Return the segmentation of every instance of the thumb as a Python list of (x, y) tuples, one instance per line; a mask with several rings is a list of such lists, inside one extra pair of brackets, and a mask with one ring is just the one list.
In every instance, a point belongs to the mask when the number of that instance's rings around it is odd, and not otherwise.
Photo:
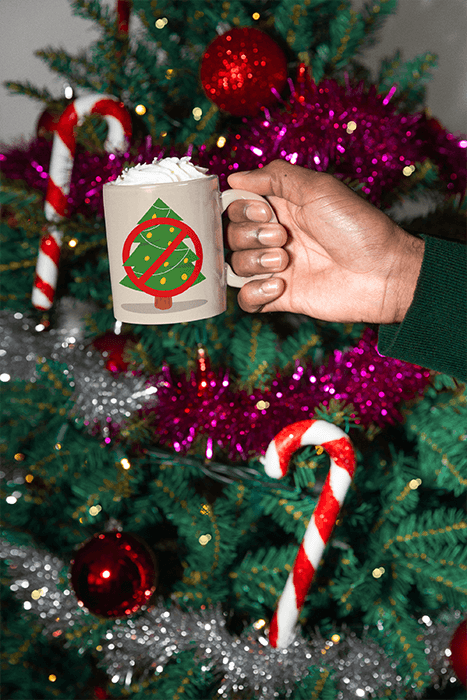
[(292, 164), (284, 160), (275, 160), (264, 167), (251, 171), (235, 173), (228, 177), (228, 182), (231, 187), (250, 191), (265, 196), (275, 196), (283, 198), (297, 205), (302, 205), (309, 196), (309, 188), (316, 186), (316, 181), (323, 174)]

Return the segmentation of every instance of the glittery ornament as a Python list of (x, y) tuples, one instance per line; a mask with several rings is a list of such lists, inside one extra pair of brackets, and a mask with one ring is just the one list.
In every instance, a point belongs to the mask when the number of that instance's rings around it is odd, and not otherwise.
[(226, 176), (237, 170), (249, 170), (261, 167), (276, 159), (282, 159), (313, 170), (331, 173), (339, 179), (350, 183), (378, 207), (390, 207), (428, 173), (433, 177), (438, 173), (440, 191), (447, 195), (465, 192), (467, 175), (466, 160), (466, 139), (449, 133), (438, 124), (433, 125), (422, 112), (410, 113), (401, 111), (392, 91), (379, 95), (376, 86), (350, 82), (343, 85), (332, 79), (325, 79), (316, 85), (302, 65), (289, 96), (257, 115), (244, 120), (244, 126), (225, 133), (221, 146), (217, 145), (201, 153), (200, 163), (219, 176), (221, 188), (227, 187)]
[(98, 686), (94, 688), (94, 696), (95, 700), (106, 700), (111, 696), (108, 696), (105, 689), (99, 686)]
[(254, 28), (235, 28), (228, 31), (215, 39), (208, 47), (202, 59), (200, 77), (206, 95), (221, 109), (235, 116), (245, 116), (258, 114), (263, 106), (273, 105), (287, 80), (287, 61), (281, 49), (266, 33)]
[(450, 663), (456, 675), (463, 685), (467, 687), (467, 617), (457, 628), (452, 638), (450, 645), (451, 656), (449, 658)]
[(96, 615), (108, 618), (128, 616), (136, 612), (150, 599), (156, 588), (157, 580), (157, 566), (154, 556), (148, 546), (139, 538), (131, 534), (118, 532), (106, 532), (95, 535), (78, 550), (71, 565), (71, 582), (80, 604)]

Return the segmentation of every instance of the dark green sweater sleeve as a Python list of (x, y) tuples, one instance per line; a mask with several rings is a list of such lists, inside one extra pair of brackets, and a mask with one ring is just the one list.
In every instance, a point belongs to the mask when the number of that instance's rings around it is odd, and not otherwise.
[(413, 300), (403, 321), (399, 324), (380, 325), (378, 337), (378, 349), (381, 354), (403, 360), (450, 375), (461, 381), (467, 381), (467, 247), (460, 243), (422, 236), (425, 242), (425, 253)]

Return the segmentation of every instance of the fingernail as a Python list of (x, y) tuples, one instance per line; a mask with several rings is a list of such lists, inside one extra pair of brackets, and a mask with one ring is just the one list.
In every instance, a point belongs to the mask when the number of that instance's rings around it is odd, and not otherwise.
[(271, 278), (264, 281), (261, 286), (260, 290), (260, 294), (265, 294), (263, 295), (269, 296), (277, 294), (278, 290), (279, 280), (274, 278)]
[(272, 269), (280, 267), (281, 261), (281, 256), (277, 253), (269, 252), (262, 255), (260, 261), (261, 265), (265, 268)]
[(278, 246), (283, 242), (280, 233), (276, 230), (271, 231), (267, 229), (261, 228), (257, 234), (258, 241), (263, 245), (267, 247), (271, 247)]
[(245, 214), (248, 219), (255, 222), (268, 222), (270, 219), (270, 213), (266, 211), (265, 207), (262, 203), (257, 203), (248, 205), (245, 209)]

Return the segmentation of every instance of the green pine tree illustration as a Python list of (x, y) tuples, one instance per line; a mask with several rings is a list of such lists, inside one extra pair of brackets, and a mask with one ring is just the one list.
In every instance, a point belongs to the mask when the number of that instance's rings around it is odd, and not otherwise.
[[(180, 232), (180, 228), (167, 224), (157, 224), (157, 219), (162, 217), (178, 220), (182, 219), (159, 197), (140, 220), (139, 224), (154, 218), (154, 225), (144, 230), (136, 237), (135, 241), (138, 245), (125, 261), (124, 265), (133, 267), (134, 272), (137, 277), (141, 277), (158, 258), (164, 253)], [(166, 291), (178, 289), (193, 273), (193, 267), (198, 257), (186, 244), (183, 239), (170, 255), (153, 273), (144, 284), (155, 290)], [(171, 297), (156, 297), (154, 303), (157, 308), (170, 308), (172, 304)], [(127, 275), (119, 282), (124, 286), (134, 289), (140, 289)], [(197, 284), (205, 279), (204, 275), (200, 272), (191, 286)]]

